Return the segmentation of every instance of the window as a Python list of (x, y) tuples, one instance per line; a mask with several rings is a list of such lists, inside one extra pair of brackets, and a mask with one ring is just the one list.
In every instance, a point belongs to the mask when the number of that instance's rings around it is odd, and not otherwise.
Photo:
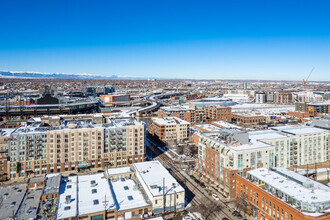
[(72, 187), (72, 185), (67, 185), (67, 189), (71, 189)]
[(132, 196), (128, 196), (128, 200), (133, 200), (133, 197)]
[(65, 206), (67, 207), (64, 207), (65, 212), (66, 211), (71, 209), (71, 207), (69, 206)]
[(129, 189), (128, 186), (124, 186), (124, 190), (128, 190)]
[(99, 200), (95, 199), (97, 200), (93, 200), (93, 204), (96, 205), (100, 204), (99, 203)]
[(97, 189), (92, 189), (92, 194), (93, 194), (97, 193)]

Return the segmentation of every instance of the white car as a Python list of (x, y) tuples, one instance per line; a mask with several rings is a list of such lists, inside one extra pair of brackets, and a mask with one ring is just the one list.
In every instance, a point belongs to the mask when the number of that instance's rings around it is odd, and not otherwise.
[(219, 198), (216, 194), (212, 194), (213, 200), (214, 198), (217, 202), (219, 199)]

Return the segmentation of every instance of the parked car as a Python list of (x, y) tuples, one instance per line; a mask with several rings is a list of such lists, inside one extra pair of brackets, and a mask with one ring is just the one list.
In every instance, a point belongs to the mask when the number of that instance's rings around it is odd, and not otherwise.
[(219, 198), (216, 194), (212, 194), (213, 200), (214, 198), (217, 202), (219, 199)]
[(237, 217), (240, 218), (244, 217), (239, 213), (239, 212), (235, 210), (232, 214)]

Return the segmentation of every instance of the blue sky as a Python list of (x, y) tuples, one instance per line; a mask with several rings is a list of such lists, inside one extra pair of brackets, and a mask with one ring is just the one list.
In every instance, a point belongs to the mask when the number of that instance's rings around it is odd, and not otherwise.
[(0, 70), (75, 73), (91, 73), (107, 75), (137, 76), (171, 78), (234, 79), (271, 79), (300, 80), (306, 77), (311, 69), (316, 67), (310, 80), (330, 80), (330, 22), (330, 1), (278, 0), (219, 0), (215, 1), (173, 0), (160, 1), (154, 0), (106, 0), (102, 1), (70, 0), (9, 1), (1, 0), (0, 5), (1, 10), (0, 21)]

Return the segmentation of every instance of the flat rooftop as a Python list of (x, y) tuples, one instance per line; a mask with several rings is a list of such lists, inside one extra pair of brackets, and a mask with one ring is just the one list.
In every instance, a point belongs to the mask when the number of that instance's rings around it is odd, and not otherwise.
[(209, 132), (217, 132), (222, 130), (222, 128), (220, 128), (214, 125), (210, 124), (198, 124), (194, 127), (198, 128), (196, 129), (200, 128), (206, 130)]
[(18, 220), (19, 219), (33, 219), (36, 217), (43, 189), (40, 187), (38, 188), (28, 189), (27, 193), (23, 200), (18, 212), (16, 216)]
[[(115, 209), (115, 203), (110, 190), (109, 182), (105, 177), (103, 173), (97, 173), (99, 174), (86, 175), (67, 177), (63, 177), (60, 188), (60, 192), (57, 215), (57, 219), (61, 219), (85, 215), (92, 213), (104, 211), (105, 207), (108, 210)], [(104, 206), (105, 199), (107, 202), (107, 207)]]
[(227, 141), (226, 138), (227, 134), (232, 134), (236, 132), (243, 132), (236, 129), (223, 129), (219, 132), (215, 133), (207, 133), (201, 134), (201, 135), (219, 143), (220, 144), (224, 145), (233, 150), (238, 151), (249, 150), (263, 148), (268, 148), (273, 146), (269, 144), (264, 142), (264, 140), (277, 139), (279, 139), (289, 137), (289, 135), (284, 134), (280, 132), (272, 130), (252, 131), (248, 132), (249, 143), (241, 143), (237, 141), (231, 143), (228, 139)]
[(122, 174), (134, 172), (131, 168), (130, 166), (125, 166), (127, 167), (123, 167), (111, 168), (107, 169), (106, 172), (108, 176)]
[(8, 136), (9, 137), (11, 133), (13, 133), (16, 129), (17, 128), (13, 129), (8, 128), (6, 129), (0, 129), (0, 135), (1, 137), (5, 137)]
[(26, 192), (26, 184), (22, 184), (20, 185), (10, 186), (4, 187), (0, 187), (0, 219), (8, 219), (12, 218), (13, 213), (16, 214)]
[[(105, 207), (108, 210), (115, 209), (115, 203), (113, 197), (111, 193), (109, 184), (103, 173), (97, 173), (99, 174), (88, 175), (84, 175), (78, 176), (78, 212), (79, 216), (91, 213), (99, 212), (104, 211)], [(107, 202), (107, 207), (104, 206), (105, 199)]]
[(61, 174), (59, 173), (55, 173), (53, 174), (47, 174), (46, 176), (46, 180), (43, 193), (45, 195), (50, 194), (59, 193), (61, 178)]
[(59, 219), (63, 219), (77, 216), (77, 185), (78, 177), (76, 176), (72, 176), (68, 177), (62, 177), (62, 181), (60, 187), (59, 199), (58, 203), (57, 214), (56, 218)]
[(234, 112), (233, 115), (236, 115), (246, 117), (261, 117), (265, 115), (258, 114), (251, 112)]
[(216, 126), (218, 126), (224, 128), (231, 128), (242, 129), (242, 127), (236, 125), (223, 121), (215, 121), (211, 123), (214, 124)]
[(190, 123), (179, 118), (175, 117), (166, 117), (164, 118), (154, 118), (152, 119), (153, 121), (154, 122), (161, 125), (179, 125), (177, 124), (184, 125), (189, 125)]
[(138, 125), (143, 125), (143, 123), (142, 122), (138, 122), (137, 119), (128, 117), (126, 118), (108, 118), (108, 123), (104, 126), (108, 127), (112, 127), (117, 128), (129, 126)]
[(121, 178), (121, 179), (114, 180), (110, 180), (110, 186), (112, 187), (114, 194), (115, 201), (117, 208), (118, 211), (141, 208), (152, 205), (151, 204), (151, 203), (147, 198), (147, 197), (144, 193), (142, 188), (139, 188), (138, 184), (132, 179)]
[(280, 126), (278, 127), (272, 127), (273, 130), (275, 130), (290, 134), (295, 135), (302, 135), (317, 134), (327, 132), (327, 130), (322, 129), (314, 127), (306, 126)]
[(186, 111), (190, 112), (191, 111), (196, 111), (192, 108), (188, 108), (180, 106), (167, 106), (159, 108), (164, 111), (175, 112), (182, 112)]
[(147, 161), (149, 162), (134, 163), (133, 165), (136, 170), (136, 174), (139, 179), (140, 177), (140, 182), (146, 186), (145, 190), (149, 191), (153, 197), (163, 195), (163, 179), (165, 179), (165, 190), (169, 192), (166, 194), (173, 194), (175, 189), (176, 193), (180, 192), (184, 192), (183, 188), (165, 168), (159, 161)]
[[(326, 203), (330, 202), (330, 188), (325, 186), (321, 188), (317, 187), (318, 183), (314, 181), (309, 179), (303, 181), (314, 184), (311, 188), (307, 188), (301, 184), (296, 181), (296, 175), (291, 175), (295, 172), (290, 171), (286, 171), (286, 175), (282, 175), (278, 172), (272, 171), (266, 168), (259, 168), (247, 172), (247, 174), (257, 178), (263, 182), (274, 188), (295, 199), (300, 202), (308, 204), (317, 203)], [(289, 174), (290, 178), (287, 177)]]

